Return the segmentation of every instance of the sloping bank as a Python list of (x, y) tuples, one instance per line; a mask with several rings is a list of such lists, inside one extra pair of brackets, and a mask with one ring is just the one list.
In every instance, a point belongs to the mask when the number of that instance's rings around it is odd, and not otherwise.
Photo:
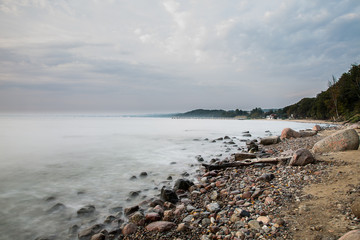
[[(360, 192), (359, 179), (351, 175), (353, 182), (349, 181), (349, 186), (341, 184), (337, 185), (342, 192), (349, 188), (351, 197), (345, 199), (342, 194), (339, 198), (334, 197), (335, 205), (318, 205), (327, 201), (320, 193), (329, 191), (330, 196), (337, 196), (330, 193), (330, 189), (318, 190), (319, 196), (312, 192), (321, 185), (330, 186), (331, 182), (337, 180), (346, 171), (359, 172), (359, 159), (352, 160), (354, 165), (342, 158), (347, 158), (349, 152), (332, 154), (326, 152), (349, 150), (349, 148), (358, 149), (359, 143), (359, 137), (355, 130), (349, 130), (325, 144), (326, 151), (314, 149), (317, 153), (313, 155), (312, 151), (315, 143), (325, 139), (332, 132), (338, 130), (327, 130), (323, 131), (314, 127), (313, 131), (296, 132), (290, 129), (285, 129), (280, 137), (263, 138), (260, 143), (247, 141), (248, 152), (234, 154), (231, 158), (203, 165), (196, 184), (186, 179), (178, 180), (173, 189), (161, 189), (161, 198), (125, 209), (126, 221), (114, 218), (103, 224), (97, 224), (78, 233), (78, 238), (95, 240), (106, 239), (268, 239), (322, 239), (323, 235), (331, 239), (336, 239), (358, 225), (358, 220), (351, 209), (351, 205)], [(328, 209), (339, 209), (337, 215), (344, 223), (345, 228), (338, 228), (333, 226), (327, 215), (321, 215), (316, 212), (330, 211)], [(310, 221), (315, 216), (324, 216), (319, 219), (319, 223)], [(358, 150), (353, 150), (354, 154), (359, 156)], [(315, 202), (316, 198), (323, 201)], [(342, 156), (339, 161), (336, 156)]]

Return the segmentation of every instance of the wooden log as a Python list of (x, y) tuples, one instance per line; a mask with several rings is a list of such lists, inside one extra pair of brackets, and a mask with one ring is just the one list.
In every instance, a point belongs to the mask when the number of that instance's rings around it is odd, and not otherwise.
[(240, 167), (252, 165), (260, 163), (269, 164), (277, 164), (277, 163), (286, 161), (291, 159), (291, 155), (287, 157), (265, 158), (250, 159), (246, 159), (242, 161), (237, 162), (227, 163), (216, 165), (206, 164), (202, 164), (208, 171), (215, 170), (223, 169), (233, 167)]

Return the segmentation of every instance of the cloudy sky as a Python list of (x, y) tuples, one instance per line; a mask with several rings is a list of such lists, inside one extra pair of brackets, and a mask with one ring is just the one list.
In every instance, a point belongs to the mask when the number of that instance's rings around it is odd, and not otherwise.
[(296, 102), (304, 97), (312, 97), (327, 88), (327, 81), (349, 70), (352, 64), (360, 62), (360, 0), (232, 0), (151, 0), (0, 0), (0, 112), (23, 111), (36, 111), (123, 112), (171, 112), (192, 110), (196, 108), (217, 109), (242, 109), (283, 107)]

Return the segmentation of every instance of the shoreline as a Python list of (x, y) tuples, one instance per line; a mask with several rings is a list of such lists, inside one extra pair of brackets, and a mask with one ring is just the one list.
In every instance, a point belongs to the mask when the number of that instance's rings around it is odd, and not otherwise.
[[(98, 235), (103, 235), (105, 239), (190, 239), (238, 239), (295, 239), (296, 231), (291, 230), (297, 227), (291, 216), (298, 203), (308, 200), (308, 196), (303, 194), (303, 188), (310, 183), (310, 185), (321, 183), (331, 170), (331, 164), (322, 158), (317, 163), (307, 165), (303, 167), (295, 167), (289, 168), (284, 165), (272, 165), (250, 166), (242, 168), (227, 168), (223, 170), (208, 171), (200, 166), (200, 171), (197, 176), (198, 182), (171, 192), (178, 197), (178, 201), (171, 203), (159, 200), (146, 201), (125, 210), (125, 214), (128, 218), (128, 222), (119, 222), (114, 229), (104, 228)], [(300, 138), (292, 140), (286, 140), (278, 144), (261, 146), (263, 154), (278, 157), (287, 152), (294, 151), (299, 147), (310, 148), (315, 143), (333, 131), (326, 130), (312, 137)], [(333, 236), (340, 236), (345, 232), (329, 232)], [(219, 162), (231, 162), (231, 159), (224, 159)], [(271, 175), (275, 176), (271, 180), (265, 178)], [(157, 221), (162, 221), (156, 226)]]

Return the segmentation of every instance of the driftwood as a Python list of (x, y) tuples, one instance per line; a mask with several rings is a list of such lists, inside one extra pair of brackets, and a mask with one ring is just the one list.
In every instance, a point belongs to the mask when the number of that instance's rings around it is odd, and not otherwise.
[(265, 158), (247, 159), (246, 159), (240, 162), (225, 163), (217, 165), (206, 164), (202, 164), (206, 169), (210, 171), (212, 170), (216, 170), (228, 168), (233, 167), (240, 167), (252, 165), (262, 163), (267, 164), (275, 164), (286, 161), (291, 159), (291, 155), (287, 157)]

